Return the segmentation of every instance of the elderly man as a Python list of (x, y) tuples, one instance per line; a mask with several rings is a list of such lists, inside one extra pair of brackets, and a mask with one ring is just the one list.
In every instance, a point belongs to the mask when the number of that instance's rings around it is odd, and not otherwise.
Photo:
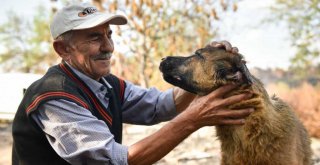
[[(62, 62), (58, 65), (51, 67), (43, 77), (34, 83), (28, 88), (20, 105), (13, 123), (13, 164), (138, 164), (152, 164), (163, 157), (192, 133), (202, 127), (223, 124), (244, 124), (244, 119), (253, 109), (246, 109), (235, 111), (230, 111), (225, 108), (226, 106), (248, 98), (251, 94), (245, 94), (224, 98), (226, 93), (236, 87), (235, 85), (225, 86), (204, 97), (196, 97), (192, 94), (177, 88), (170, 89), (164, 92), (160, 92), (154, 88), (146, 89), (120, 79), (110, 73), (110, 59), (114, 50), (112, 38), (112, 31), (109, 25), (122, 25), (127, 23), (125, 16), (100, 13), (92, 4), (78, 3), (66, 7), (57, 12), (51, 25), (51, 34), (54, 39), (53, 46), (58, 55), (62, 58)], [(149, 125), (171, 120), (162, 129), (130, 146), (121, 145), (122, 133), (122, 123)], [(229, 51), (234, 50), (228, 42), (214, 44), (217, 46), (222, 45)]]

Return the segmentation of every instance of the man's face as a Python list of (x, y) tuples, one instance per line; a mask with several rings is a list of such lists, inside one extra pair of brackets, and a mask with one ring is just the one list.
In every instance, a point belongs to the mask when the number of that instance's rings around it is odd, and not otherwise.
[(70, 48), (71, 48), (69, 57), (66, 61), (72, 66), (93, 79), (98, 80), (102, 77), (110, 73), (110, 68), (111, 64), (110, 63), (111, 55), (114, 50), (114, 46), (111, 37), (112, 32), (109, 26), (105, 24), (90, 29), (80, 30), (74, 31), (72, 38), (70, 41)]

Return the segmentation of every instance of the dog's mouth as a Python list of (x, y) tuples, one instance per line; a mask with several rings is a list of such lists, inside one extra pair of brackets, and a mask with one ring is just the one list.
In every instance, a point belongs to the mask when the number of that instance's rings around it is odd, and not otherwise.
[(187, 91), (195, 94), (200, 94), (196, 91), (198, 91), (194, 86), (190, 85), (188, 85), (187, 80), (182, 76), (176, 75), (172, 75), (163, 73), (163, 76), (164, 80), (173, 85), (181, 88)]
[(174, 71), (171, 71), (175, 69), (169, 66), (172, 66), (170, 65), (169, 65), (163, 61), (160, 65), (159, 68), (162, 73), (164, 80), (165, 80), (170, 83), (175, 83), (172, 85), (176, 85), (182, 82), (182, 77), (176, 74), (174, 74)]
[(170, 83), (175, 83), (172, 85), (177, 85), (181, 83), (182, 81), (182, 77), (177, 75), (172, 75), (163, 73), (163, 77), (166, 81)]

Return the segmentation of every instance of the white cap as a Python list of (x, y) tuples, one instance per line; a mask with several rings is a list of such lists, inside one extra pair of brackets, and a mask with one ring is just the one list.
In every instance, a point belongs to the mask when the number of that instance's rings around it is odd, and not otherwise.
[(127, 20), (125, 16), (119, 15), (111, 14), (103, 12), (99, 12), (96, 7), (88, 3), (75, 3), (65, 7), (56, 13), (50, 26), (50, 28), (51, 34), (54, 39), (66, 32), (72, 30), (88, 29), (108, 22), (110, 24), (118, 25), (122, 25), (127, 23)]

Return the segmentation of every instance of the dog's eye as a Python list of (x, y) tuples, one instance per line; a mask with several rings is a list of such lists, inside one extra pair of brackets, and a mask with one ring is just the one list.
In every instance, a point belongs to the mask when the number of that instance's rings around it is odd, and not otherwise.
[(222, 69), (218, 69), (217, 73), (221, 76), (223, 77), (227, 75), (228, 74), (237, 72), (236, 71), (236, 69), (232, 68), (220, 68)]
[(223, 68), (224, 69), (219, 69), (218, 72), (220, 74), (226, 74), (228, 70)]
[(202, 54), (200, 52), (196, 51), (195, 54), (197, 56), (203, 59), (205, 59), (203, 55), (202, 57)]

